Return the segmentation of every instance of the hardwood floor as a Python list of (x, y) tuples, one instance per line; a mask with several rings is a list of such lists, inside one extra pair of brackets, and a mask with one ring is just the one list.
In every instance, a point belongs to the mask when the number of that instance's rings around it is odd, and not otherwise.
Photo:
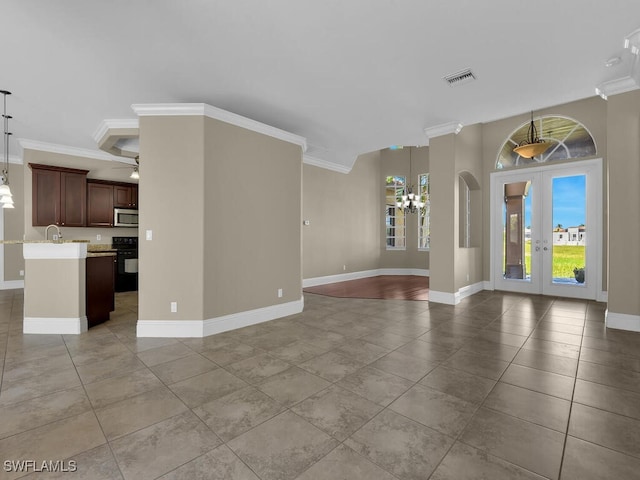
[(394, 299), (405, 300), (413, 300), (424, 301), (428, 300), (429, 284), (429, 278), (422, 276), (394, 276), (384, 275), (380, 276), (304, 288), (304, 292), (342, 298)]

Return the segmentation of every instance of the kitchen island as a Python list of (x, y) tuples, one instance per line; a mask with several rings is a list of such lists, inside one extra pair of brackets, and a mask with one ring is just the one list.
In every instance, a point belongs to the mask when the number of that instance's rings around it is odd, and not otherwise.
[(76, 240), (57, 242), (42, 240), (26, 241), (3, 241), (4, 244), (23, 244), (23, 254), (25, 261), (24, 304), (24, 317), (23, 332), (35, 334), (80, 334), (92, 326), (108, 319), (114, 306), (113, 293), (115, 252), (102, 249), (95, 251), (88, 251), (88, 241)]

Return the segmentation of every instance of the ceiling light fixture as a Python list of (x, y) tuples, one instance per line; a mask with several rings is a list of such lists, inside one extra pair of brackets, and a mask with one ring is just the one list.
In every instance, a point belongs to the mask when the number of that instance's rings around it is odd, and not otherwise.
[(397, 207), (403, 209), (405, 214), (413, 213), (417, 213), (419, 209), (425, 208), (425, 202), (421, 195), (413, 193), (413, 185), (411, 185), (412, 173), (412, 155), (411, 157), (412, 147), (409, 147), (409, 162), (410, 164), (409, 181), (405, 183), (405, 187), (399, 201), (396, 202)]
[(14, 208), (14, 204), (11, 191), (9, 185), (9, 138), (12, 134), (9, 130), (8, 123), (12, 117), (6, 114), (6, 99), (7, 95), (11, 95), (11, 92), (4, 90), (0, 90), (0, 92), (3, 96), (3, 123), (4, 127), (3, 132), (3, 143), (4, 163), (2, 169), (0, 180), (1, 181), (0, 188), (0, 203), (2, 207), (7, 209)]
[(533, 120), (533, 110), (531, 113), (531, 119), (526, 138), (518, 144), (518, 146), (514, 148), (514, 152), (524, 158), (532, 158), (545, 152), (551, 145), (538, 137), (538, 133)]
[(132, 174), (131, 172), (130, 178), (133, 179), (139, 180), (140, 177), (139, 172), (139, 155), (136, 155), (135, 159), (136, 165), (133, 169)]

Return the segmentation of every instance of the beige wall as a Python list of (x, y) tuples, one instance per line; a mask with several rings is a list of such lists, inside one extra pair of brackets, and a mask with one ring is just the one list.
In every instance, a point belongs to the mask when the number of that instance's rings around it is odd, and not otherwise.
[(431, 252), (435, 252), (430, 259), (430, 289), (434, 291), (452, 293), (456, 292), (455, 262), (458, 234), (457, 218), (458, 198), (458, 184), (455, 161), (456, 137), (453, 133), (430, 139), (429, 153), (430, 161), (431, 205)]
[[(204, 163), (204, 318), (214, 318), (224, 315), (300, 300), (302, 296), (301, 235), (301, 210), (302, 150), (300, 146), (209, 118), (205, 118)], [(278, 299), (278, 288), (283, 290), (283, 297)]]
[[(140, 217), (139, 272), (139, 320), (204, 320), (300, 300), (302, 295), (301, 258), (301, 176), (302, 149), (298, 146), (216, 120), (199, 116), (140, 117), (140, 175), (139, 192), (143, 206)], [(170, 302), (178, 302), (178, 312), (170, 312)], [(153, 231), (153, 240), (145, 241), (147, 229)], [(278, 298), (278, 289), (283, 289), (283, 298)]]
[(86, 314), (85, 305), (85, 259), (31, 259), (26, 261), (25, 291), (24, 306), (24, 316), (40, 318), (81, 318)]
[(607, 156), (609, 192), (609, 225), (608, 238), (610, 247), (608, 256), (609, 266), (608, 312), (640, 316), (640, 251), (640, 184), (640, 90), (629, 93), (610, 97), (607, 103)]
[[(139, 244), (139, 320), (203, 320), (204, 236), (205, 187), (204, 168), (204, 118), (200, 116), (188, 116), (150, 117), (142, 116), (140, 120), (140, 170), (139, 193), (141, 206), (139, 229), (141, 233)], [(178, 313), (170, 313), (170, 302), (178, 302)], [(147, 230), (152, 230), (152, 241), (145, 240)], [(220, 224), (220, 235), (229, 231), (225, 225)], [(233, 215), (233, 208), (226, 207), (229, 216)], [(212, 208), (224, 209), (223, 205), (213, 205)], [(206, 248), (216, 248), (214, 244)]]
[[(477, 195), (473, 192), (471, 201), (481, 201), (481, 191), (486, 189), (483, 184), (483, 170), (481, 150), (482, 140), (482, 125), (477, 125), (466, 126), (455, 138), (455, 169), (454, 188), (460, 189), (459, 176), (463, 174), (470, 176), (478, 182), (479, 191)], [(454, 284), (455, 292), (462, 287), (482, 281), (482, 236), (480, 232), (473, 231), (472, 236), (473, 241), (471, 247), (460, 247), (460, 220), (460, 198), (458, 190), (455, 194), (454, 214), (457, 220), (454, 226), (454, 237), (450, 240), (454, 245), (455, 280)], [(480, 217), (472, 218), (472, 229), (482, 229), (482, 226), (487, 224), (482, 217), (482, 209), (472, 209), (472, 213)]]
[(310, 225), (302, 227), (303, 241), (303, 278), (307, 279), (353, 272), (372, 270), (379, 268), (380, 246), (381, 213), (375, 206), (379, 205), (383, 191), (380, 181), (380, 151), (359, 156), (350, 173), (344, 174), (305, 164), (303, 166), (303, 220), (310, 220)]
[[(474, 242), (470, 248), (460, 246), (460, 185), (459, 176), (463, 174), (477, 181), (480, 193), (483, 189), (481, 148), (482, 142), (482, 125), (466, 126), (458, 135), (450, 134), (430, 139), (431, 221), (431, 250), (434, 254), (431, 259), (430, 278), (430, 288), (436, 292), (455, 293), (462, 287), (482, 281), (482, 247), (481, 240)], [(472, 223), (476, 229), (482, 229), (483, 219), (475, 218)], [(480, 201), (480, 195), (476, 193), (472, 198)], [(482, 236), (475, 232), (474, 240)], [(481, 210), (473, 212), (482, 216)]]
[(429, 173), (429, 147), (405, 147), (401, 149), (395, 150), (385, 149), (380, 152), (381, 169), (378, 184), (382, 192), (380, 207), (381, 215), (381, 222), (378, 232), (380, 239), (381, 252), (380, 257), (380, 268), (402, 268), (429, 269), (429, 251), (418, 251), (418, 214), (409, 214), (406, 219), (406, 250), (386, 250), (386, 234), (384, 226), (384, 214), (386, 201), (384, 188), (387, 176), (397, 175), (406, 177), (409, 186), (413, 185), (414, 194), (418, 191), (420, 174)]

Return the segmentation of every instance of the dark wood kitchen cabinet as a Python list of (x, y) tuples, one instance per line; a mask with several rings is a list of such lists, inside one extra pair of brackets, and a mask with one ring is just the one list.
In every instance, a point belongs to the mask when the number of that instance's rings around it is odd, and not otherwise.
[(112, 183), (88, 180), (86, 185), (87, 193), (87, 226), (92, 227), (113, 227), (114, 219), (113, 202), (114, 196)]
[(114, 207), (119, 208), (137, 208), (138, 200), (138, 186), (135, 184), (114, 184), (113, 189)]
[(115, 293), (115, 280), (116, 258), (115, 254), (110, 256), (88, 256), (86, 260), (86, 314), (89, 328), (108, 320), (111, 312), (115, 309), (114, 297)]
[(70, 227), (82, 227), (86, 225), (86, 178), (88, 171), (84, 170), (29, 163), (32, 173), (32, 226), (46, 226), (52, 224)]

